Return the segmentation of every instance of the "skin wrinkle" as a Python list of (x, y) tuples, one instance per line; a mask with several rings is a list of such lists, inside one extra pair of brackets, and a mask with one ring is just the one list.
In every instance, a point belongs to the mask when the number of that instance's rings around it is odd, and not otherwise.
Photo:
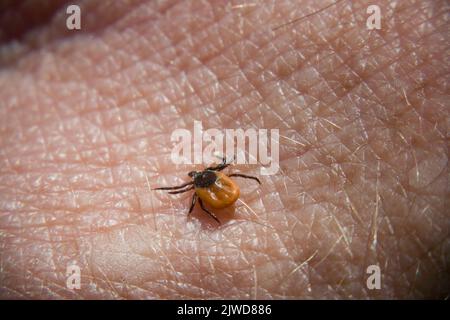
[[(0, 67), (4, 68), (8, 68), (15, 65), (19, 61), (27, 55), (44, 47), (53, 47), (66, 37), (74, 35), (73, 33), (69, 32), (64, 28), (60, 28), (61, 25), (65, 25), (66, 17), (65, 10), (58, 10), (48, 21), (44, 21), (46, 17), (42, 15), (39, 17), (43, 25), (38, 28), (37, 31), (32, 29), (29, 24), (30, 30), (24, 30), (25, 32), (21, 37), (23, 41), (10, 46), (11, 41), (6, 43), (0, 48), (4, 53), (0, 58)], [(96, 20), (84, 19), (82, 32), (87, 31), (94, 34), (100, 30), (104, 29), (108, 29), (109, 25), (120, 22), (124, 9), (130, 12), (136, 11), (142, 6), (150, 7), (153, 3), (143, 0), (119, 2), (107, 2), (103, 9), (98, 3), (87, 1), (78, 1), (82, 11), (97, 12), (102, 12), (104, 15), (102, 20)], [(36, 8), (29, 4), (29, 8), (21, 8), (17, 13), (17, 18), (20, 22), (27, 21), (36, 13)], [(55, 4), (55, 0), (51, 0), (53, 8), (46, 8), (51, 11), (63, 6), (65, 0), (59, 1), (59, 4)], [(41, 31), (44, 31), (45, 37), (38, 37)], [(44, 14), (50, 13), (43, 9)], [(114, 6), (118, 7), (114, 13)], [(120, 8), (121, 5), (127, 8)], [(119, 19), (116, 22), (117, 14)], [(9, 27), (8, 22), (4, 23)], [(10, 15), (8, 12), (4, 15)], [(7, 20), (1, 19), (2, 22)]]
[[(178, 203), (178, 198), (177, 198), (173, 200), (169, 200), (169, 203), (172, 204), (176, 205), (178, 209), (177, 210), (177, 211), (184, 212), (185, 209), (183, 205)], [(177, 172), (173, 172), (173, 175), (179, 175), (181, 176), (186, 173), (181, 169), (180, 168), (178, 172), (178, 169)], [(283, 116), (278, 118), (279, 122), (280, 123), (285, 123)], [(180, 109), (179, 110), (175, 115), (179, 115), (186, 110)], [(177, 292), (176, 286), (174, 285), (172, 292)], [(165, 204), (163, 203), (168, 203), (166, 198), (162, 200), (165, 201), (160, 204), (163, 205)], [(320, 145), (315, 148), (319, 149), (324, 147), (324, 145)], [(186, 293), (190, 290), (186, 290), (184, 294), (187, 296), (193, 296)], [(322, 200), (313, 200), (313, 202), (317, 203), (321, 201)], [(116, 180), (117, 185), (122, 183), (119, 179), (119, 181)], [(328, 164), (328, 162), (323, 165), (323, 166), (325, 169)], [(317, 155), (316, 157), (322, 157), (324, 156), (322, 153), (321, 155)], [(196, 287), (197, 286), (191, 283), (192, 288)], [(146, 93), (142, 93), (142, 97), (145, 97)], [(271, 110), (269, 106), (266, 106), (267, 110)], [(281, 225), (283, 225), (282, 221), (277, 222)], [(285, 161), (290, 159), (288, 158), (286, 158), (282, 160)], [(258, 67), (264, 68), (266, 68), (261, 65)], [(316, 160), (320, 163), (320, 158)], [(120, 135), (116, 137), (119, 139), (120, 139)], [(185, 124), (190, 122), (186, 121), (185, 120)], [(184, 216), (180, 214), (180, 218)], [(326, 255), (326, 251), (322, 253)], [(203, 285), (207, 285), (207, 283), (203, 283)], [(273, 105), (272, 108), (275, 108), (275, 105)], [(127, 141), (128, 137), (127, 139), (124, 139), (124, 141)], [(246, 124), (245, 123), (244, 120), (242, 123)], [(110, 151), (110, 149), (107, 149), (107, 151)], [(339, 163), (339, 162), (335, 160), (335, 162)], [(186, 254), (186, 256), (189, 256), (189, 254)], [(314, 273), (314, 269), (309, 271), (313, 271)], [(317, 276), (320, 276), (320, 274), (317, 274)], [(262, 102), (264, 99), (265, 98), (262, 98)], [(220, 243), (218, 246), (221, 247)], [(262, 122), (260, 122), (264, 124), (266, 123)], [(326, 154), (327, 152), (325, 151), (324, 153)], [(267, 208), (268, 210), (266, 211), (271, 211)], [(277, 246), (277, 244), (273, 244), (276, 246)], [(199, 93), (195, 94), (198, 95), (199, 95)], [(152, 172), (155, 172), (153, 169)], [(261, 96), (259, 99), (261, 100)], [(228, 272), (230, 271), (226, 271), (224, 272)], [(338, 287), (341, 287), (342, 283), (341, 285)], [(252, 233), (255, 234), (256, 232)], [(324, 76), (325, 78), (327, 77), (325, 76)], [(314, 111), (311, 112), (314, 113)], [(186, 126), (189, 127), (189, 126), (190, 125)], [(221, 255), (224, 256), (224, 254)], [(258, 278), (261, 279), (261, 277)], [(320, 296), (320, 294), (317, 295)], [(171, 83), (173, 82), (168, 82)], [(163, 172), (165, 171), (160, 171)], [(283, 180), (285, 179), (280, 179)], [(251, 263), (250, 260), (249, 262)], [(252, 79), (251, 77), (250, 79)], [(168, 172), (167, 170), (166, 172)], [(159, 171), (158, 173), (160, 173)], [(202, 243), (201, 241), (200, 243)], [(324, 261), (326, 261), (325, 259)], [(341, 281), (340, 279), (339, 281)], [(295, 127), (294, 128), (295, 130)], [(339, 141), (339, 138), (338, 139)], [(370, 145), (369, 146), (370, 148)], [(145, 208), (144, 209), (145, 211)], [(213, 262), (214, 264), (214, 261)], [(264, 277), (263, 278), (264, 280)], [(247, 291), (248, 293), (248, 290)]]

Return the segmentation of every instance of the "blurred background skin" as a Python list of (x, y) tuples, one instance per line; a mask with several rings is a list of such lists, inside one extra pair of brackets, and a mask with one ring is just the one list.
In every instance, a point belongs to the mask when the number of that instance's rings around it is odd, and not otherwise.
[[(167, 1), (81, 1), (82, 31), (68, 31), (65, 27), (67, 1), (1, 1), (0, 13), (0, 298), (113, 298), (449, 298), (449, 202), (448, 138), (449, 120), (448, 1), (341, 1), (330, 7), (331, 1)], [(170, 134), (176, 128), (192, 128), (193, 120), (201, 120), (205, 128), (280, 128), (280, 174), (262, 177), (262, 187), (241, 180), (242, 200), (233, 210), (218, 213), (224, 224), (219, 227), (196, 208), (191, 218), (186, 217), (190, 195), (173, 197), (149, 191), (150, 187), (180, 183), (194, 166), (172, 166)], [(365, 28), (369, 4), (378, 4), (382, 12), (382, 30), (369, 31)], [(366, 267), (376, 263), (382, 272), (381, 290), (366, 289)], [(73, 263), (81, 269), (81, 290), (66, 288), (66, 268)], [(231, 169), (258, 175), (259, 166), (241, 165)], [(277, 28), (290, 20), (315, 12), (305, 19)]]

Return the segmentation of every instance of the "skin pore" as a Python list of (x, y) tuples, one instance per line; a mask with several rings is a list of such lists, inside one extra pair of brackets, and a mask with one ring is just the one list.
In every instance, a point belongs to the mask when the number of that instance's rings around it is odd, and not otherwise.
[[(448, 132), (449, 126), (448, 1), (352, 1), (306, 0), (223, 1), (183, 0), (137, 1), (78, 1), (82, 14), (82, 31), (66, 30), (65, 0), (35, 6), (28, 1), (6, 3), (0, 12), (3, 32), (0, 38), (0, 298), (97, 298), (126, 299), (159, 298), (226, 298), (243, 299), (292, 298), (446, 298), (449, 293), (449, 205)], [(198, 207), (187, 217), (191, 193), (173, 196), (149, 190), (154, 187), (178, 185), (191, 179), (186, 174), (203, 166), (171, 164), (171, 133), (175, 128), (191, 128), (196, 119), (206, 128), (276, 128), (280, 130), (280, 170), (277, 175), (261, 176), (261, 186), (241, 178), (241, 198), (232, 209), (216, 211), (223, 225), (219, 226)], [(382, 11), (382, 30), (366, 30), (366, 8), (376, 3)], [(67, 289), (66, 268), (73, 263), (81, 267), (81, 289)], [(369, 290), (366, 284), (369, 265), (377, 265), (381, 272), (381, 289)], [(235, 165), (224, 170), (259, 176), (258, 165)], [(9, 9), (16, 13), (3, 19)]]

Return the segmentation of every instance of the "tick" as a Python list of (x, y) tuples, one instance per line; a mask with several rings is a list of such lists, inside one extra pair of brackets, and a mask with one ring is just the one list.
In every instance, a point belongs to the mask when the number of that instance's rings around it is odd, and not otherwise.
[(215, 166), (209, 167), (201, 171), (192, 171), (187, 174), (193, 180), (178, 186), (168, 187), (159, 187), (152, 190), (174, 190), (167, 193), (171, 194), (177, 194), (186, 192), (194, 189), (195, 191), (192, 197), (191, 205), (188, 214), (191, 213), (197, 201), (199, 202), (200, 208), (220, 224), (219, 220), (215, 214), (206, 209), (204, 203), (206, 203), (212, 207), (218, 209), (226, 208), (234, 204), (239, 197), (240, 193), (239, 186), (229, 177), (240, 177), (254, 180), (261, 184), (260, 180), (256, 177), (237, 173), (227, 175), (222, 172), (220, 172), (231, 164), (226, 162), (226, 158), (223, 158), (222, 163)]

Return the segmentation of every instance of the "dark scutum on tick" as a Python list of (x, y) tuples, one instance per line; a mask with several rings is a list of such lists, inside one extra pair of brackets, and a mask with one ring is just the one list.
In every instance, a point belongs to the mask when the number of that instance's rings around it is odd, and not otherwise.
[[(201, 171), (192, 171), (188, 173), (188, 176), (192, 178), (193, 180), (178, 186), (170, 187), (160, 187), (151, 190), (176, 190), (168, 192), (170, 194), (177, 194), (186, 192), (193, 189), (198, 190), (211, 187), (218, 179), (218, 174), (215, 172), (221, 171), (230, 165), (230, 163), (227, 163), (224, 157), (221, 163), (215, 166), (209, 167)], [(191, 205), (189, 210), (189, 214), (191, 213), (198, 199), (201, 209), (214, 219), (220, 224), (219, 219), (211, 212), (205, 207), (201, 197), (194, 193), (192, 197)], [(251, 176), (237, 173), (227, 175), (227, 177), (239, 177), (254, 180), (261, 184), (260, 180), (256, 177)]]
[(217, 176), (215, 172), (210, 170), (205, 170), (199, 174), (195, 175), (194, 180), (194, 186), (198, 188), (206, 188), (212, 185), (216, 182), (217, 178)]

